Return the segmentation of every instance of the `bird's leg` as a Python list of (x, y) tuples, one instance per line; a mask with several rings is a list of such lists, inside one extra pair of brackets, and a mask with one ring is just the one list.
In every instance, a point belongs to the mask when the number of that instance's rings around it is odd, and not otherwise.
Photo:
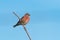
[(14, 11), (13, 14), (18, 17), (19, 21), (20, 19), (20, 18)]
[(26, 33), (30, 40), (31, 40), (31, 37), (30, 37), (28, 32), (24, 24), (23, 27)]

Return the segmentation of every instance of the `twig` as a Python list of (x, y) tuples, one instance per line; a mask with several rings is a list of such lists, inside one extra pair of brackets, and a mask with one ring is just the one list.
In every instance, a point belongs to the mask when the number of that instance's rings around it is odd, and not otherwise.
[(19, 21), (20, 19), (20, 18), (14, 11), (13, 14), (18, 17)]
[(23, 24), (23, 27), (29, 39), (30, 40), (31, 40), (31, 37), (30, 37), (28, 32), (25, 26)]

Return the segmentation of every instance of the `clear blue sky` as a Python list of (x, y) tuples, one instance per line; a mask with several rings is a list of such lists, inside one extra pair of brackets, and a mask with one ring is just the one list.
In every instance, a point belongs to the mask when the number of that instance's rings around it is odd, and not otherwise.
[(21, 18), (26, 12), (29, 12), (31, 16), (29, 17), (31, 18), (30, 21), (26, 26), (26, 27), (28, 30), (32, 39), (33, 40), (60, 40), (60, 0), (0, 0), (0, 40), (29, 40), (22, 26), (19, 26), (15, 28), (13, 28), (13, 25), (16, 24), (17, 20), (18, 22), (18, 18), (11, 12), (15, 11)]

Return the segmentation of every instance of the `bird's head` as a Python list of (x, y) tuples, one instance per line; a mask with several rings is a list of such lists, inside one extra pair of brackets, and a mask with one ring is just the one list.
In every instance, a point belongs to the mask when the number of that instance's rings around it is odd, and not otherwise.
[(27, 13), (24, 15), (31, 16), (29, 15), (31, 14)]

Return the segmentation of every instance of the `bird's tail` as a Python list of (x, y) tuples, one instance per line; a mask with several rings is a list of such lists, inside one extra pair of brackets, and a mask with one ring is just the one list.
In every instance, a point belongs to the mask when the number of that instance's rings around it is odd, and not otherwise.
[(17, 25), (12, 26), (15, 28)]
[(20, 24), (17, 24), (13, 26), (14, 28)]
[(16, 28), (15, 27), (20, 25), (18, 22), (17, 24), (12, 27)]

